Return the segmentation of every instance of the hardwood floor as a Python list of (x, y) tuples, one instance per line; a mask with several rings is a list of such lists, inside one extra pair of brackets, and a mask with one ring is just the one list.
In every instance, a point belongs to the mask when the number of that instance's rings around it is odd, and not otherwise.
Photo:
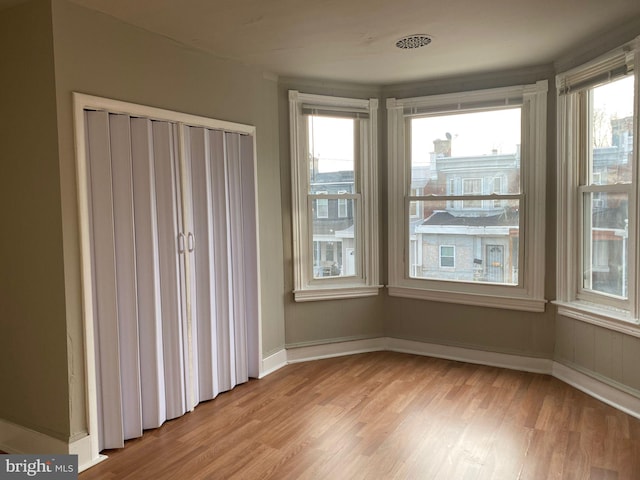
[(254, 380), (197, 407), (195, 411), (127, 443), (124, 449), (106, 452), (110, 459), (80, 474), (80, 480), (109, 479), (355, 479), (533, 479), (640, 479), (640, 421), (600, 402), (553, 377), (391, 352), (377, 352), (290, 365), (260, 380)]

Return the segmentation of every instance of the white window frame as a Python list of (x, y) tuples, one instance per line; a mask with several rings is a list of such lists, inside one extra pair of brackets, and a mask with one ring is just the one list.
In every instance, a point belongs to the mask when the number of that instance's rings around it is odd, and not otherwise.
[[(548, 82), (543, 80), (534, 84), (440, 95), (402, 99), (388, 98), (387, 103), (389, 162), (389, 283), (388, 287), (389, 295), (394, 296), (527, 311), (544, 311), (546, 303), (544, 296), (545, 219), (546, 119)], [(522, 273), (519, 285), (502, 285), (416, 278), (409, 277), (408, 256), (409, 237), (408, 206), (411, 171), (410, 160), (410, 130), (407, 125), (408, 119), (418, 115), (478, 111), (516, 104), (522, 106), (521, 194), (513, 196), (503, 195), (503, 199), (520, 198), (521, 220), (519, 263)], [(455, 196), (452, 201), (463, 200)]]
[[(289, 90), (290, 142), (292, 177), (294, 299), (298, 302), (360, 297), (378, 295), (380, 287), (379, 283), (378, 222), (377, 138), (377, 118), (378, 100), (373, 98), (368, 100), (307, 94)], [(341, 116), (368, 118), (368, 122), (360, 122), (360, 140), (355, 147), (358, 154), (354, 159), (354, 171), (356, 191), (345, 194), (328, 194), (327, 199), (349, 199), (353, 201), (357, 258), (355, 276), (314, 278), (313, 273), (312, 231), (313, 221), (309, 204), (309, 169), (307, 158), (307, 130), (303, 107), (326, 112), (333, 112)]]
[[(638, 189), (638, 170), (640, 151), (640, 72), (633, 66), (640, 65), (640, 36), (632, 41), (588, 63), (557, 75), (558, 105), (558, 164), (557, 177), (558, 181), (557, 204), (557, 299), (554, 303), (558, 306), (558, 313), (582, 321), (640, 337), (640, 312), (639, 267), (640, 249), (638, 244), (640, 237), (637, 216), (640, 211), (640, 193)], [(581, 111), (586, 103), (580, 98), (583, 90), (607, 82), (615, 76), (635, 71), (634, 102), (634, 132), (632, 184), (625, 187), (629, 196), (629, 248), (628, 263), (633, 271), (629, 277), (628, 300), (623, 305), (609, 300), (606, 295), (588, 294), (581, 289), (582, 248), (576, 248), (581, 240), (582, 192), (587, 191), (605, 191), (618, 188), (602, 185), (586, 187), (582, 185), (580, 172), (583, 167), (580, 160), (585, 158), (579, 135), (579, 129), (587, 129), (581, 118)]]

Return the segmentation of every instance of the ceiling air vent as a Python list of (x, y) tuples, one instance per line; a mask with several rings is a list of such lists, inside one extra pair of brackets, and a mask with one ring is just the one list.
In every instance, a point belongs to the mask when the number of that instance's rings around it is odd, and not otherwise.
[(414, 34), (412, 35), (406, 36), (400, 39), (396, 43), (396, 47), (403, 49), (414, 49), (426, 46), (426, 45), (430, 44), (432, 40), (431, 37), (425, 34)]

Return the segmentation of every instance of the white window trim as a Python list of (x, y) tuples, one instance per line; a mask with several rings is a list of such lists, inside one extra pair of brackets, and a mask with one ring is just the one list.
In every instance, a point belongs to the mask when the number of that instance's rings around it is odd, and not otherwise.
[[(389, 171), (389, 207), (389, 295), (394, 296), (463, 304), (537, 312), (544, 311), (546, 303), (544, 296), (545, 195), (546, 147), (546, 116), (548, 81), (542, 80), (535, 84), (415, 98), (399, 99), (391, 98), (387, 100)], [(521, 247), (527, 246), (520, 262), (523, 273), (521, 284), (516, 286), (481, 284), (410, 278), (408, 274), (408, 236), (409, 228), (405, 200), (410, 183), (410, 170), (407, 160), (410, 150), (408, 143), (409, 132), (405, 132), (405, 118), (412, 113), (472, 110), (476, 104), (479, 110), (489, 102), (504, 102), (506, 107), (511, 98), (521, 98), (523, 119), (522, 146), (522, 171), (525, 217), (522, 230)]]
[[(380, 287), (379, 283), (378, 210), (377, 141), (377, 118), (378, 100), (374, 98), (368, 100), (307, 94), (292, 90), (289, 94), (290, 134), (290, 143), (292, 175), (294, 298), (297, 302), (361, 297), (378, 295)], [(366, 143), (360, 146), (367, 152), (362, 155), (366, 160), (354, 168), (355, 173), (359, 178), (360, 194), (340, 195), (335, 197), (355, 199), (357, 235), (361, 237), (359, 259), (356, 276), (314, 279), (312, 267), (312, 247), (308, 199), (308, 181), (307, 162), (299, 160), (304, 151), (302, 108), (303, 104), (339, 111), (368, 113), (369, 121)]]
[(629, 216), (640, 211), (640, 187), (638, 183), (640, 148), (640, 77), (637, 67), (640, 63), (640, 36), (618, 48), (583, 65), (558, 75), (555, 80), (558, 92), (557, 109), (557, 188), (557, 300), (552, 303), (557, 305), (559, 314), (616, 331), (640, 337), (640, 292), (639, 285), (640, 265), (638, 265), (640, 237), (640, 228), (637, 220), (634, 231), (635, 239), (635, 277), (629, 284), (630, 292), (634, 297), (629, 310), (622, 310), (605, 304), (591, 302), (578, 299), (580, 262), (579, 251), (576, 247), (581, 236), (579, 222), (580, 199), (576, 193), (579, 187), (578, 162), (577, 156), (580, 150), (579, 140), (572, 134), (573, 125), (580, 120), (576, 103), (579, 99), (574, 95), (560, 95), (569, 85), (579, 83), (626, 64), (629, 71), (636, 67), (634, 118), (635, 125), (634, 138), (634, 162), (635, 202), (629, 205)]

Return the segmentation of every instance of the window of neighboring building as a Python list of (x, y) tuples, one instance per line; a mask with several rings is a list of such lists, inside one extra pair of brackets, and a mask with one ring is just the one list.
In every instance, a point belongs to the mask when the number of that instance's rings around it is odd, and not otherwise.
[(448, 267), (455, 268), (455, 246), (447, 245), (440, 245), (440, 267)]
[[(337, 201), (338, 205), (338, 217), (340, 218), (344, 218), (348, 217), (348, 203), (347, 199), (341, 198), (340, 197)], [(346, 194), (349, 192), (344, 191), (340, 191), (337, 193), (342, 194)]]
[[(538, 84), (408, 99), (389, 99), (387, 103), (389, 124), (389, 219), (389, 291), (391, 295), (536, 311), (544, 310), (544, 221), (547, 82), (542, 80)], [(413, 192), (420, 187), (420, 196)], [(413, 207), (420, 201), (421, 208)]]
[(296, 301), (303, 301), (376, 295), (378, 291), (378, 239), (376, 146), (377, 99), (363, 100), (303, 94), (296, 91), (289, 91), (290, 113), (294, 235), (294, 294)]
[(639, 104), (638, 83), (633, 67), (639, 60), (640, 37), (630, 44), (585, 65), (559, 75), (557, 81), (559, 91), (558, 112), (559, 117), (558, 222), (558, 305), (561, 313), (598, 324), (625, 330), (624, 322), (638, 323), (638, 247), (637, 240), (638, 192), (637, 179), (638, 153), (634, 145), (634, 133), (638, 131), (637, 111)]
[[(463, 178), (463, 196), (476, 196), (481, 195), (482, 191), (482, 178)], [(481, 208), (481, 200), (464, 200), (463, 203), (463, 208)]]
[(318, 198), (315, 200), (316, 204), (316, 218), (320, 219), (324, 219), (329, 218), (329, 200), (326, 198)]

